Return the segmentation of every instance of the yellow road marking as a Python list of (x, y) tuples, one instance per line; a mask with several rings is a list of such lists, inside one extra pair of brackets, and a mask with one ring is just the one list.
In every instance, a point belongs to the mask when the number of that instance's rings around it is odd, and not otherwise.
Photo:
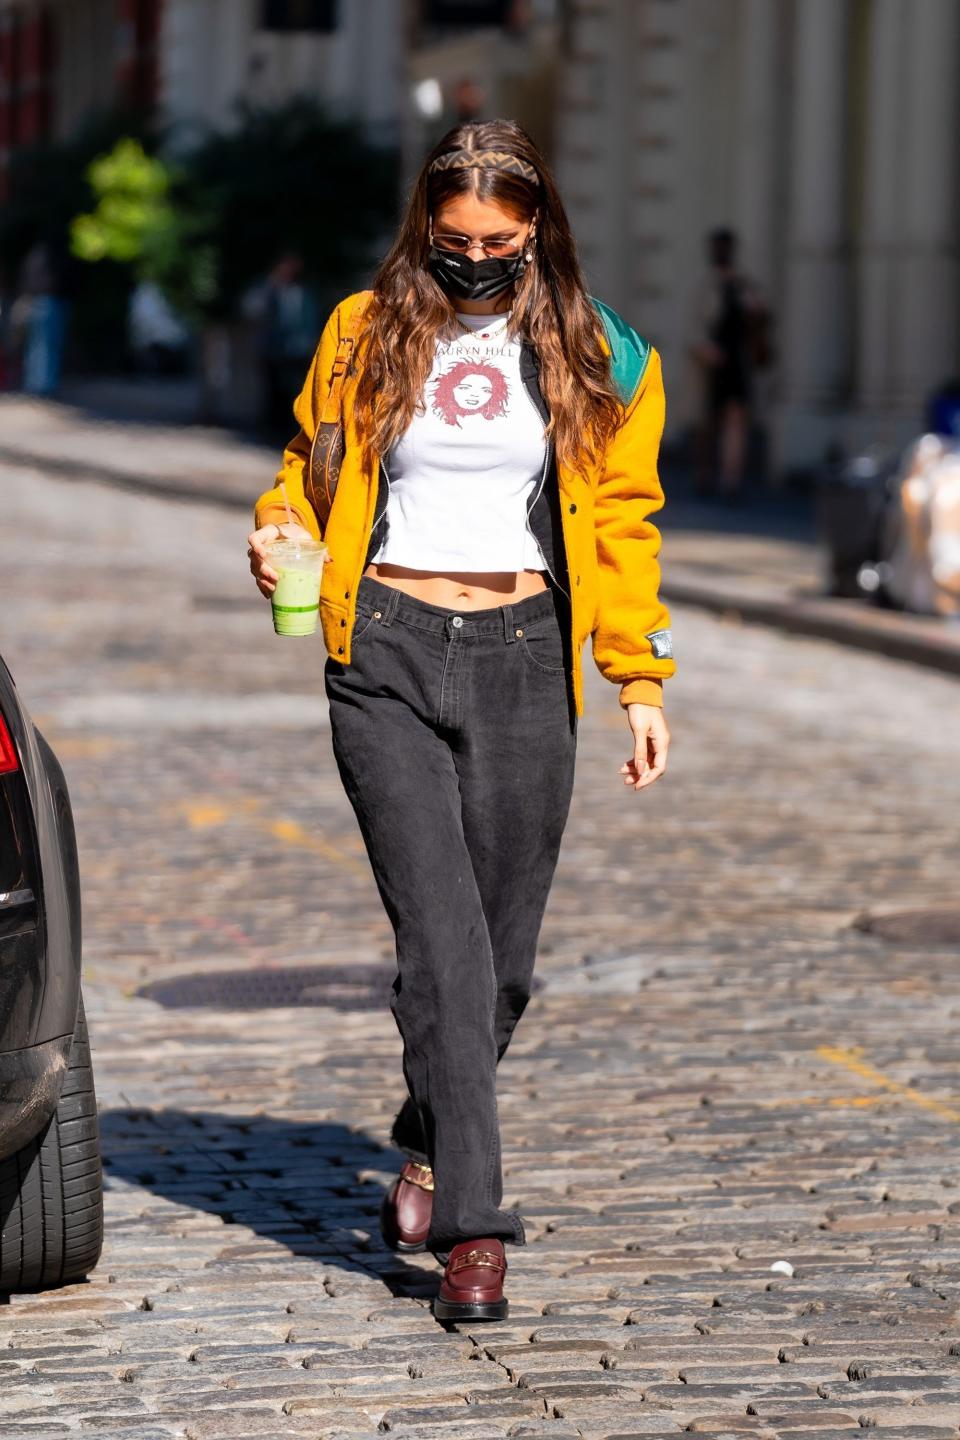
[(186, 804), (185, 809), (188, 822), (192, 828), (199, 829), (221, 824), (227, 820), (229, 813), (227, 807), (220, 803), (209, 803)]
[[(756, 1108), (782, 1109), (786, 1106), (803, 1105), (820, 1108), (826, 1104), (835, 1107), (851, 1107), (864, 1108), (884, 1103), (888, 1096), (882, 1095), (858, 1095), (827, 1097), (821, 1095), (783, 1096), (767, 1099), (761, 1099), (751, 1102)], [(717, 1105), (723, 1104), (722, 1100), (717, 1100)]]
[(343, 854), (341, 850), (307, 831), (295, 821), (278, 820), (270, 823), (269, 832), (276, 838), (293, 845), (308, 849), (323, 856), (332, 862), (357, 874), (369, 878), (370, 874), (369, 868), (351, 857)]
[(54, 747), (59, 758), (75, 759), (101, 756), (117, 749), (118, 741), (111, 737), (57, 737), (54, 741), (50, 737), (52, 732), (48, 729), (44, 729), (45, 736)]
[[(344, 852), (341, 848), (309, 832), (297, 822), (280, 818), (267, 823), (268, 833), (287, 844), (306, 849), (321, 855), (333, 864), (369, 879), (370, 873), (368, 866)], [(235, 802), (220, 801), (212, 796), (184, 802), (178, 807), (185, 816), (191, 828), (202, 829), (221, 825), (238, 816), (248, 816), (263, 809), (265, 802), (257, 797), (247, 797)]]
[(909, 1102), (947, 1119), (956, 1121), (960, 1120), (960, 1110), (893, 1079), (859, 1058), (864, 1052), (862, 1047), (845, 1048), (822, 1045), (817, 1047), (816, 1054), (830, 1063), (842, 1067), (880, 1087), (889, 1093), (897, 1095)]

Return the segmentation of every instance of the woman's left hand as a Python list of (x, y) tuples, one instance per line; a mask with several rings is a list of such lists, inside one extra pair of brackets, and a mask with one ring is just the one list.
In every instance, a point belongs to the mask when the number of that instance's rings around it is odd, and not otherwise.
[(626, 706), (628, 720), (634, 739), (634, 755), (619, 768), (626, 784), (636, 791), (653, 784), (665, 772), (670, 738), (662, 707), (632, 703)]

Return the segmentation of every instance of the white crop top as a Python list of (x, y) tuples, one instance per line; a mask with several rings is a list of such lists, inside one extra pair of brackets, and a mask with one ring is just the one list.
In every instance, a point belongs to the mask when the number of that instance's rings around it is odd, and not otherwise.
[(526, 507), (543, 474), (547, 451), (543, 422), (520, 379), (520, 340), (506, 338), (505, 316), (462, 315), (458, 317), (473, 333), (438, 342), (434, 363), (421, 400), (426, 412), (414, 416), (407, 430), (384, 459), (389, 486), (386, 511), (387, 535), (372, 559), (420, 569), (443, 571), (515, 571), (547, 568), (542, 552), (528, 525)]

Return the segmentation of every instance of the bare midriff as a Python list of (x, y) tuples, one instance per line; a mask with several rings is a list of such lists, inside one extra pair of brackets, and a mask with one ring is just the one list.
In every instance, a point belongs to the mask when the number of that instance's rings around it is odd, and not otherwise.
[(452, 572), (442, 573), (411, 568), (384, 562), (371, 562), (363, 573), (431, 604), (461, 610), (482, 609), (525, 598), (548, 588), (545, 572), (529, 569), (518, 572)]

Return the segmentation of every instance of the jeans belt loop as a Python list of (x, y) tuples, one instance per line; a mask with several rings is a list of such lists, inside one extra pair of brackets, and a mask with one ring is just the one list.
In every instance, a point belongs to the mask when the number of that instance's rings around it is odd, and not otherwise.
[(515, 638), (512, 608), (510, 604), (506, 603), (502, 606), (504, 631), (504, 637), (507, 644), (514, 643)]
[(380, 623), (386, 627), (392, 624), (398, 607), (400, 602), (401, 590), (397, 587), (389, 587), (391, 592), (389, 597), (382, 605), (381, 619)]

